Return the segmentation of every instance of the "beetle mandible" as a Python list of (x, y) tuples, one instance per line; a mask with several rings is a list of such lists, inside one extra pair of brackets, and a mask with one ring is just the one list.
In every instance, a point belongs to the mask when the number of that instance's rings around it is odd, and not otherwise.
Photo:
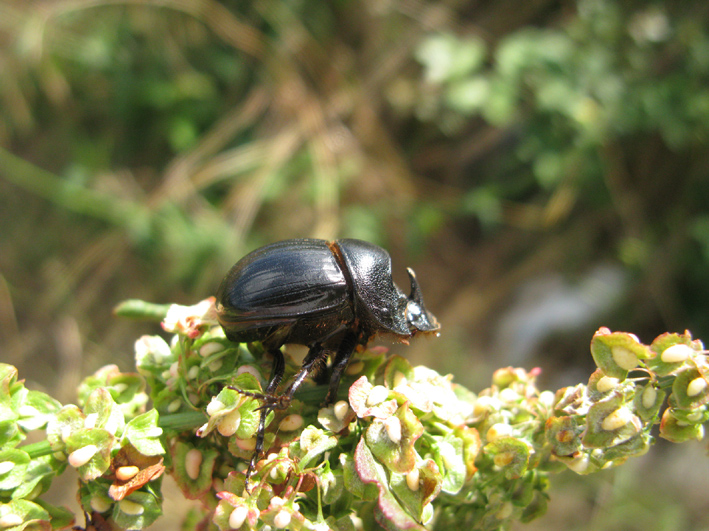
[[(255, 250), (236, 263), (228, 273), (218, 289), (216, 306), (218, 319), (228, 339), (235, 342), (260, 341), (273, 360), (270, 379), (263, 395), (245, 393), (263, 400), (255, 449), (246, 474), (247, 483), (263, 447), (266, 417), (271, 410), (287, 408), (300, 384), (333, 354), (329, 387), (325, 402), (330, 403), (335, 400), (341, 376), (357, 346), (367, 344), (374, 336), (382, 334), (403, 342), (420, 333), (437, 335), (440, 325), (434, 316), (425, 308), (421, 291), (412, 268), (407, 268), (411, 286), (408, 298), (393, 282), (390, 255), (383, 248), (361, 240), (341, 239), (332, 242), (316, 239), (293, 239), (274, 243)], [(284, 374), (285, 362), (281, 347), (286, 343), (305, 345), (309, 349), (301, 368), (287, 389), (280, 395), (275, 394)]]

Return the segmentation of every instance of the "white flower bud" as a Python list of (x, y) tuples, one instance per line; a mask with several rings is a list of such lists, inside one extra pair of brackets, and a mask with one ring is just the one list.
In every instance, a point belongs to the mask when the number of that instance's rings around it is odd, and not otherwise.
[(628, 371), (633, 369), (638, 366), (639, 361), (637, 357), (633, 352), (626, 348), (621, 346), (612, 346), (611, 351), (612, 357), (616, 364), (623, 369)]
[(283, 509), (284, 510), (279, 511), (274, 518), (274, 526), (278, 529), (284, 529), (290, 524), (291, 520), (291, 515), (287, 510)]
[(146, 437), (155, 438), (160, 437), (163, 433), (163, 429), (157, 426), (156, 426), (151, 428), (147, 431), (145, 435)]
[(394, 388), (398, 387), (400, 385), (405, 384), (407, 383), (407, 379), (405, 375), (400, 371), (396, 371), (393, 378), (393, 384)]
[(220, 342), (211, 341), (202, 345), (199, 350), (199, 355), (202, 357), (207, 357), (224, 349), (223, 345)]
[(106, 499), (101, 496), (92, 496), (90, 502), (91, 508), (95, 511), (99, 513), (103, 513), (107, 511), (111, 508), (112, 504)]
[(584, 473), (588, 468), (590, 464), (589, 456), (584, 454), (583, 456), (577, 457), (570, 461), (564, 461), (568, 468), (577, 473), (580, 474)]
[(115, 475), (116, 473), (116, 478), (122, 481), (126, 481), (131, 479), (137, 475), (140, 470), (137, 466), (122, 466), (116, 469)]
[(98, 413), (92, 413), (88, 415), (87, 415), (84, 420), (84, 428), (89, 429), (95, 428), (97, 420), (98, 420)]
[(694, 397), (704, 392), (708, 385), (707, 381), (702, 377), (698, 377), (692, 380), (691, 380), (687, 387), (687, 395), (690, 397)]
[(397, 445), (401, 441), (402, 435), (402, 428), (401, 423), (398, 417), (392, 416), (387, 418), (384, 422), (388, 438)]
[(77, 468), (82, 466), (89, 462), (98, 451), (98, 446), (91, 444), (78, 449), (70, 453), (68, 457), (68, 462), (72, 467)]
[(602, 429), (608, 431), (612, 431), (620, 428), (626, 425), (633, 419), (634, 415), (631, 410), (624, 406), (622, 406), (605, 417), (602, 423)]
[(650, 386), (646, 387), (642, 394), (642, 404), (645, 409), (651, 409), (655, 404), (657, 396), (657, 391), (654, 387), (650, 385)]
[(242, 450), (247, 451), (253, 451), (256, 446), (256, 439), (257, 438), (253, 437), (248, 439), (242, 439), (236, 438), (235, 442), (237, 446)]
[(18, 526), (23, 523), (23, 518), (19, 515), (13, 513), (9, 513), (0, 517), (0, 528), (8, 528)]
[(242, 505), (235, 508), (230, 515), (228, 520), (229, 526), (233, 529), (239, 529), (244, 523), (247, 517), (249, 512), (248, 507)]
[(618, 378), (609, 377), (607, 376), (603, 376), (598, 380), (597, 385), (597, 391), (604, 393), (613, 389), (618, 386), (619, 382)]
[(217, 425), (217, 429), (220, 434), (226, 437), (230, 437), (236, 432), (240, 425), (241, 415), (238, 409), (235, 409), (220, 419)]
[(409, 489), (414, 492), (418, 491), (419, 487), (420, 473), (419, 469), (415, 467), (406, 475), (406, 482)]
[(333, 407), (333, 411), (336, 418), (340, 421), (344, 420), (344, 419), (349, 411), (349, 405), (347, 401), (342, 400), (335, 403)]
[(190, 449), (187, 453), (185, 459), (185, 470), (187, 474), (190, 479), (195, 480), (199, 477), (203, 456), (201, 452), (197, 449)]
[(205, 410), (210, 417), (215, 415), (226, 407), (224, 403), (223, 403), (215, 397), (213, 397)]
[(513, 389), (508, 387), (499, 392), (499, 397), (503, 402), (510, 403), (517, 402), (521, 398), (519, 394)]
[(182, 402), (180, 399), (174, 399), (167, 407), (168, 414), (169, 413), (174, 413), (178, 411), (181, 408)]
[(119, 502), (119, 507), (122, 512), (128, 515), (135, 516), (141, 515), (144, 511), (144, 507), (140, 504), (127, 499), (124, 499)]
[(664, 350), (661, 355), (661, 360), (666, 363), (677, 363), (686, 361), (688, 358), (694, 354), (694, 350), (686, 344), (679, 343), (671, 346)]
[(279, 429), (288, 432), (294, 431), (298, 429), (303, 426), (304, 420), (302, 416), (298, 414), (291, 414), (282, 419), (279, 425)]
[(381, 385), (377, 385), (372, 388), (367, 397), (366, 404), (369, 408), (377, 405), (384, 401), (388, 396), (389, 392), (387, 388)]
[(187, 379), (189, 380), (193, 380), (198, 377), (200, 369), (199, 365), (194, 365), (188, 370), (187, 375)]
[(501, 437), (511, 436), (513, 430), (511, 426), (507, 424), (503, 423), (497, 423), (490, 427), (487, 432), (486, 437), (487, 442), (492, 442), (496, 440)]
[(350, 364), (344, 372), (348, 375), (355, 375), (361, 372), (364, 367), (364, 363), (360, 360)]

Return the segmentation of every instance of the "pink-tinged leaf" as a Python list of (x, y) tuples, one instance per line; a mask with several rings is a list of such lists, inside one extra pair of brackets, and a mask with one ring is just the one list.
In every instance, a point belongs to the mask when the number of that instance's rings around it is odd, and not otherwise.
[(393, 531), (412, 529), (425, 530), (400, 504), (389, 488), (388, 481), (388, 475), (385, 467), (375, 459), (363, 437), (356, 447), (354, 458), (357, 475), (365, 483), (372, 483), (377, 486), (379, 493), (375, 514), (378, 523), (388, 530)]
[[(423, 433), (423, 425), (409, 408), (407, 401), (394, 414), (385, 420), (375, 419), (366, 431), (365, 438), (368, 446), (379, 461), (384, 464), (393, 472), (405, 473), (410, 471), (414, 466), (416, 461), (416, 453), (414, 449), (415, 442)], [(397, 426), (397, 436), (392, 437), (392, 425)]]
[(398, 407), (397, 401), (394, 398), (374, 403), (372, 400), (371, 394), (375, 387), (368, 380), (367, 376), (362, 376), (356, 381), (352, 385), (349, 390), (349, 401), (352, 408), (359, 418), (371, 416), (378, 418), (384, 419), (394, 414)]

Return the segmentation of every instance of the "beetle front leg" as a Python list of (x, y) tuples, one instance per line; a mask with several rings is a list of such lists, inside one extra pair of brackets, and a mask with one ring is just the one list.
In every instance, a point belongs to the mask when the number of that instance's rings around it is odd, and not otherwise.
[(344, 336), (337, 351), (333, 364), (329, 387), (325, 400), (326, 405), (333, 403), (336, 399), (340, 381), (342, 374), (346, 368), (353, 353), (360, 339), (361, 334), (353, 331), (348, 331)]
[(275, 408), (275, 404), (273, 400), (279, 384), (283, 377), (285, 369), (285, 360), (280, 348), (272, 348), (267, 351), (273, 356), (273, 362), (272, 369), (268, 385), (267, 385), (264, 399), (265, 403), (260, 408), (260, 416), (255, 447), (248, 466), (245, 479), (245, 488), (248, 493), (249, 490), (249, 480), (255, 469), (255, 465), (263, 450), (266, 420), (269, 413)]

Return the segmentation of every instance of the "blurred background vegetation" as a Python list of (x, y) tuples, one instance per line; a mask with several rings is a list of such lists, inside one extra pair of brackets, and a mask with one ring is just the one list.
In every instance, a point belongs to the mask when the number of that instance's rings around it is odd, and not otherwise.
[[(156, 327), (116, 320), (111, 309), (124, 298), (192, 304), (213, 293), (227, 268), (250, 249), (278, 239), (297, 237), (360, 237), (387, 247), (394, 257), (397, 283), (406, 285), (405, 264), (416, 268), (429, 305), (444, 326), (441, 339), (394, 348), (417, 363), (425, 363), (476, 390), (487, 386), (493, 369), (508, 365), (543, 368), (542, 388), (585, 382), (592, 367), (587, 343), (598, 326), (634, 332), (648, 343), (661, 332), (688, 330), (709, 340), (709, 2), (583, 1), (258, 0), (247, 2), (201, 0), (0, 0), (0, 331), (3, 361), (19, 366), (22, 376), (68, 403), (80, 378), (109, 361), (129, 369), (134, 339)], [(562, 477), (539, 529), (696, 529), (709, 527), (703, 449), (660, 447), (655, 456), (593, 478)]]

